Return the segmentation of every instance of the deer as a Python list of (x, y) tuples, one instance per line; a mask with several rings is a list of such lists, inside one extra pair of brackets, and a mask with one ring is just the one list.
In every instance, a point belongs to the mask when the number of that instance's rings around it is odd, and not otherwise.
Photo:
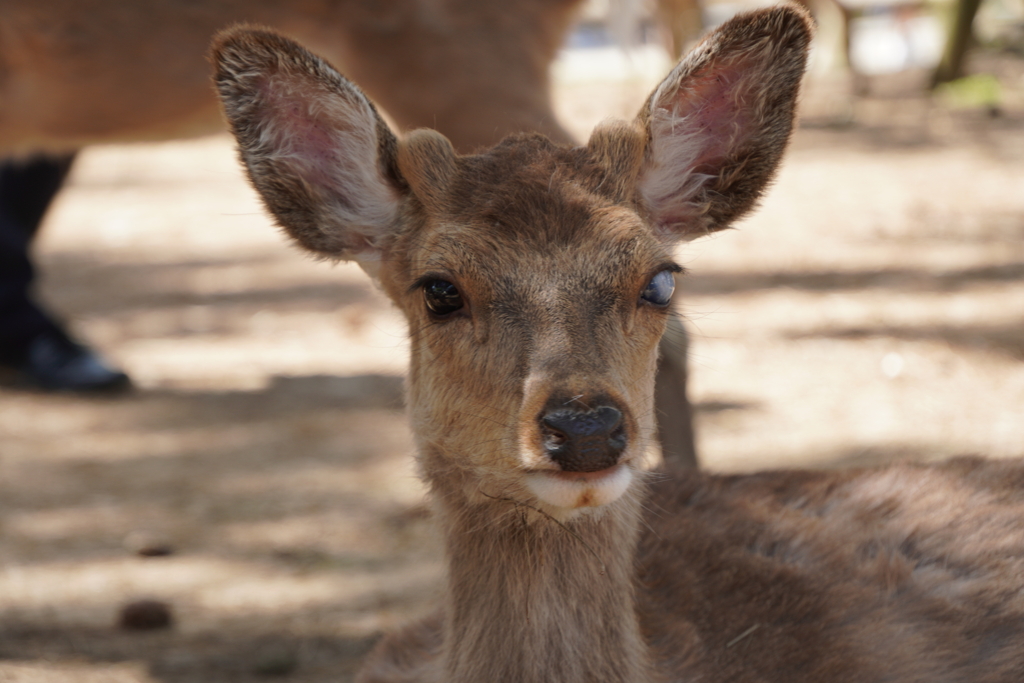
[[(431, 127), (445, 134), (459, 152), (491, 146), (512, 132), (538, 132), (559, 143), (573, 143), (572, 135), (558, 122), (551, 102), (549, 68), (583, 0), (388, 0), (376, 3), (311, 0), (300, 5), (284, 0), (153, 1), (142, 3), (120, 0), (7, 0), (0, 22), (0, 158), (41, 153), (62, 156), (65, 170), (74, 152), (90, 144), (172, 139), (219, 132), (224, 126), (209, 82), (205, 51), (215, 31), (242, 20), (268, 25), (303, 42), (344, 67), (403, 130)], [(697, 466), (692, 410), (687, 398), (687, 332), (675, 319), (663, 350), (658, 382), (660, 433), (666, 462), (681, 468)]]
[(271, 30), (243, 25), (219, 34), (211, 50), (215, 83), (244, 168), (271, 216), (297, 244), (320, 258), (356, 261), (407, 318), (411, 349), (407, 401), (419, 466), (442, 537), (446, 571), (441, 609), (381, 639), (359, 675), (361, 683), (519, 681), (734, 681), (745, 682), (1020, 681), (1024, 666), (1024, 465), (966, 457), (939, 464), (898, 463), (876, 469), (713, 474), (696, 470), (647, 470), (642, 463), (655, 430), (653, 402), (658, 346), (671, 312), (678, 242), (724, 228), (753, 208), (776, 172), (792, 131), (812, 31), (807, 13), (796, 6), (781, 5), (737, 16), (710, 34), (658, 85), (633, 121), (606, 121), (580, 146), (557, 144), (538, 134), (516, 134), (477, 154), (460, 155), (441, 133), (420, 129), (398, 138), (360, 89), (322, 59)]
[(572, 139), (557, 121), (550, 101), (548, 68), (573, 22), (581, 0), (386, 0), (371, 3), (354, 0), (310, 0), (300, 3), (283, 0), (149, 0), (143, 4), (127, 0), (6, 0), (0, 23), (0, 155), (72, 152), (90, 144), (179, 138), (222, 131), (222, 123), (215, 97), (210, 90), (205, 52), (215, 31), (244, 20), (271, 26), (307, 44), (344, 67), (402, 128), (432, 127), (444, 131), (463, 152), (493, 144), (510, 132), (535, 130), (564, 143)]

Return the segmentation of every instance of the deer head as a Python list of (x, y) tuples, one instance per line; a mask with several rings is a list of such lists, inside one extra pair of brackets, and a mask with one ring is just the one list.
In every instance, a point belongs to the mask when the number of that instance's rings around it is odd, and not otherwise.
[(361, 91), (322, 60), (274, 32), (243, 26), (219, 34), (213, 49), (217, 87), (249, 177), (277, 222), (303, 247), (323, 258), (358, 261), (407, 317), (412, 351), (408, 399), (425, 475), (440, 493), (482, 503), (490, 497), (514, 498), (563, 518), (607, 506), (633, 487), (636, 467), (654, 430), (652, 397), (658, 340), (664, 331), (672, 294), (675, 244), (724, 228), (751, 209), (773, 176), (789, 138), (810, 36), (808, 17), (798, 9), (782, 6), (737, 17), (708, 36), (655, 90), (633, 121), (602, 124), (583, 147), (557, 146), (539, 135), (514, 135), (484, 153), (460, 157), (441, 134), (420, 129), (399, 140)]

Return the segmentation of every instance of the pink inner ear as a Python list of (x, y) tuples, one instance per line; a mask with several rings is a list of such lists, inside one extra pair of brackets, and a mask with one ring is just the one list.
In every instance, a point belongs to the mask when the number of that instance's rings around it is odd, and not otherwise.
[[(321, 190), (343, 194), (345, 189), (337, 186), (337, 180), (334, 176), (340, 166), (338, 144), (345, 131), (333, 130), (332, 122), (327, 122), (324, 109), (316, 106), (316, 92), (306, 93), (300, 91), (292, 84), (281, 79), (267, 79), (261, 91), (262, 99), (266, 106), (264, 134), (265, 140), (277, 153), (278, 159), (288, 165), (309, 184)], [(369, 150), (350, 149), (350, 154)]]
[(323, 217), (343, 226), (344, 240), (350, 244), (374, 243), (374, 233), (392, 222), (397, 206), (397, 195), (378, 167), (378, 148), (377, 117), (368, 101), (351, 86), (346, 90), (344, 82), (330, 88), (293, 74), (281, 73), (268, 78), (259, 89), (261, 106), (258, 115), (261, 154), (276, 164), (280, 173), (298, 179), (316, 194), (314, 207)]
[(284, 110), (279, 124), (283, 130), (287, 130), (288, 145), (298, 161), (300, 158), (306, 165), (307, 182), (330, 189), (333, 181), (330, 175), (330, 169), (338, 168), (339, 160), (336, 150), (332, 146), (333, 141), (331, 133), (306, 108), (304, 103), (294, 100), (281, 102)]
[(730, 69), (702, 76), (689, 83), (688, 94), (681, 102), (678, 93), (674, 116), (692, 118), (692, 123), (702, 140), (700, 152), (693, 160), (693, 171), (716, 173), (721, 162), (745, 142), (751, 134), (751, 120), (744, 108), (744, 84), (741, 71)]
[(700, 220), (705, 211), (703, 188), (721, 172), (723, 164), (753, 136), (753, 120), (749, 108), (755, 104), (749, 101), (754, 85), (750, 69), (743, 59), (662, 85), (656, 94), (651, 114), (652, 164), (641, 180), (641, 192), (655, 219), (656, 227), (668, 237), (677, 238), (685, 232), (696, 236), (704, 232)]

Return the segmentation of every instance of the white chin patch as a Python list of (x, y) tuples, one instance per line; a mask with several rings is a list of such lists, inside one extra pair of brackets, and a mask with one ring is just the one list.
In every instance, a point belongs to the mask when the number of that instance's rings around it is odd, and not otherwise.
[(531, 492), (544, 503), (557, 508), (572, 509), (603, 506), (615, 501), (624, 494), (632, 480), (633, 474), (630, 468), (623, 465), (619, 465), (600, 472), (585, 473), (563, 472), (533, 472), (526, 477), (526, 483)]

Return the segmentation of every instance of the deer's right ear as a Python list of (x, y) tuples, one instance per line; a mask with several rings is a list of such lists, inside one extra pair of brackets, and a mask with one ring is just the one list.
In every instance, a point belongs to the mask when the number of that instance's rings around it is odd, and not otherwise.
[(403, 184), (396, 169), (396, 138), (363, 93), (324, 61), (272, 31), (243, 26), (226, 30), (216, 37), (211, 52), (215, 70), (215, 83), (250, 179), (276, 221), (304, 248), (329, 258), (371, 261), (378, 259), (382, 248), (394, 228)]
[(812, 30), (808, 13), (794, 6), (781, 5), (736, 16), (708, 35), (694, 50), (685, 57), (653, 93), (637, 119), (646, 132), (647, 150), (638, 183), (641, 199), (659, 236), (668, 242), (692, 238), (723, 228), (752, 207), (775, 173), (792, 131), (799, 85), (804, 72)]

